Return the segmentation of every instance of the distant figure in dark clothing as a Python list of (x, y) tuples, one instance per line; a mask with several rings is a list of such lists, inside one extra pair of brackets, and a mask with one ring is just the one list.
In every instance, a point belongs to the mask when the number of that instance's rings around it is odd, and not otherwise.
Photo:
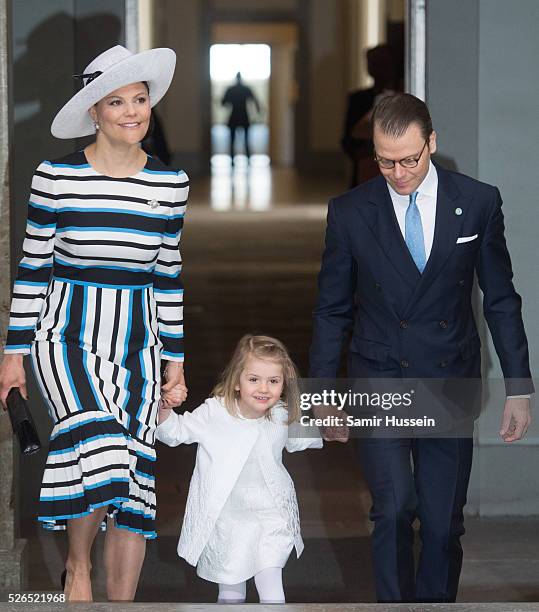
[(351, 188), (366, 180), (372, 178), (378, 174), (378, 168), (373, 156), (371, 117), (375, 103), (383, 96), (392, 93), (396, 90), (396, 76), (397, 72), (392, 49), (387, 45), (380, 45), (367, 51), (367, 70), (374, 80), (374, 87), (358, 90), (349, 94), (347, 111), (341, 144), (343, 149), (352, 162)]
[(236, 84), (228, 88), (225, 93), (221, 102), (223, 106), (231, 105), (231, 111), (228, 122), (230, 130), (230, 154), (232, 165), (234, 162), (234, 147), (236, 128), (241, 127), (244, 129), (245, 152), (248, 159), (250, 156), (250, 152), (248, 138), (248, 133), (250, 124), (247, 106), (247, 101), (252, 100), (256, 108), (257, 112), (260, 112), (260, 104), (250, 88), (242, 82), (241, 72), (236, 73)]

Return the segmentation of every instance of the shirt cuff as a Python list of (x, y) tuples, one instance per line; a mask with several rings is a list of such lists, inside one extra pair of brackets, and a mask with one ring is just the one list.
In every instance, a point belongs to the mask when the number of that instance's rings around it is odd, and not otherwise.
[(31, 350), (31, 345), (9, 345), (11, 346), (6, 345), (3, 351), (5, 355), (14, 354), (19, 354), (26, 355), (30, 354)]

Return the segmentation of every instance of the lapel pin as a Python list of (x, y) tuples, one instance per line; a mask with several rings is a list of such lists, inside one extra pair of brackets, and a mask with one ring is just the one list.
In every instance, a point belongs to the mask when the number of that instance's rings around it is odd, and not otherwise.
[(148, 205), (153, 209), (158, 207), (159, 206), (159, 202), (155, 199), (152, 199), (148, 201), (147, 204)]
[(462, 215), (463, 211), (460, 207), (459, 207), (455, 209), (455, 214), (458, 216)]

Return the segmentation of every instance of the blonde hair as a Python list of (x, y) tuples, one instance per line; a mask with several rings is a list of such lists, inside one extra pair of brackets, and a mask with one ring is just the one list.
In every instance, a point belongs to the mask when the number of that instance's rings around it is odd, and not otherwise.
[[(239, 394), (235, 387), (239, 384), (240, 376), (247, 360), (250, 356), (260, 359), (278, 362), (283, 368), (283, 389), (281, 398), (289, 414), (288, 423), (292, 423), (299, 418), (300, 410), (298, 379), (298, 371), (283, 343), (276, 339), (268, 336), (254, 335), (246, 335), (241, 338), (236, 347), (230, 361), (222, 373), (218, 382), (212, 392), (213, 396), (222, 397), (226, 408), (231, 415), (238, 416), (237, 401)], [(265, 418), (270, 418), (270, 409)]]

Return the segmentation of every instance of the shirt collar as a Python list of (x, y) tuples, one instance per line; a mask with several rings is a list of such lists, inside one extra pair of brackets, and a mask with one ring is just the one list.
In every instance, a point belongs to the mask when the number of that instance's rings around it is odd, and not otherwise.
[(438, 182), (438, 178), (437, 171), (431, 159), (429, 162), (429, 169), (427, 174), (425, 178), (418, 188), (418, 192), (422, 195), (424, 195), (435, 198), (437, 194)]
[[(417, 189), (419, 195), (436, 198), (438, 185), (438, 176), (437, 171), (431, 159), (429, 162), (429, 169), (424, 179)], [(408, 202), (410, 196), (404, 196), (398, 193), (386, 182), (391, 197), (393, 201), (403, 199)]]

